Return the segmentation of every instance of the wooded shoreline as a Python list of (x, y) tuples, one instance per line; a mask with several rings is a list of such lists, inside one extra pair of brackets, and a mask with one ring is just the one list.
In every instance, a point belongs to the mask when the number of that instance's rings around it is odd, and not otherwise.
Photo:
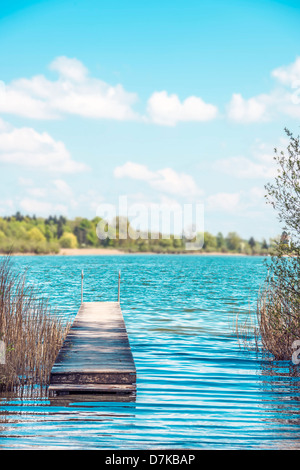
[(114, 249), (106, 248), (85, 248), (77, 249), (68, 248), (62, 249), (57, 253), (39, 254), (30, 252), (24, 253), (13, 253), (14, 256), (86, 256), (105, 255), (109, 256), (116, 255), (173, 255), (206, 256), (260, 256), (256, 255), (241, 253), (234, 253), (212, 252), (197, 252), (189, 251), (178, 253), (173, 253), (146, 252), (130, 252)]
[[(80, 217), (70, 220), (64, 217), (49, 216), (48, 218), (24, 216), (17, 212), (14, 216), (0, 217), (0, 253), (23, 255), (31, 254), (48, 255), (56, 254), (61, 255), (116, 254), (133, 254), (137, 253), (144, 254), (186, 254), (267, 255), (272, 253), (276, 239), (264, 240), (257, 241), (252, 235), (247, 241), (233, 231), (224, 236), (220, 231), (215, 235), (206, 231), (199, 233), (203, 247), (196, 252), (188, 250), (188, 243), (193, 241), (183, 235), (179, 237), (168, 233), (145, 233), (133, 229), (128, 219), (118, 218), (113, 227), (99, 217), (90, 220)], [(106, 223), (104, 234), (99, 232), (99, 225)], [(199, 247), (202, 245), (197, 241)]]

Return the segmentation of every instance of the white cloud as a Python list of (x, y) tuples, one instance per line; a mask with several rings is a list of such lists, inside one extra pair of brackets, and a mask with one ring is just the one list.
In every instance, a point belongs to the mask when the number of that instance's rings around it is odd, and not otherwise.
[(231, 193), (221, 192), (211, 195), (206, 198), (206, 202), (205, 207), (210, 211), (235, 212), (239, 206), (240, 200), (240, 193)]
[(3, 82), (0, 82), (0, 112), (5, 113), (14, 114), (19, 116), (37, 119), (51, 119), (59, 116), (47, 105), (47, 103), (35, 96), (31, 96), (25, 85), (24, 80), (17, 80), (8, 85)]
[(88, 77), (88, 71), (82, 63), (76, 59), (72, 59), (65, 57), (58, 57), (50, 64), (50, 68), (59, 74), (57, 81), (52, 81), (41, 75), (28, 79), (23, 78), (14, 81), (7, 85), (2, 82), (0, 89), (0, 112), (9, 113), (39, 119), (51, 119), (61, 117), (65, 114), (72, 114), (92, 118), (101, 118), (121, 120), (137, 119), (137, 114), (133, 112), (132, 106), (137, 100), (137, 94), (126, 92), (121, 85), (112, 86), (100, 80)]
[(193, 196), (202, 193), (197, 186), (192, 176), (188, 175), (184, 173), (178, 173), (170, 168), (167, 168), (156, 171), (156, 178), (151, 181), (151, 185), (156, 189), (160, 191), (165, 192), (176, 195), (176, 194), (184, 196)]
[[(57, 79), (50, 79), (41, 74), (30, 78), (19, 78), (7, 84), (0, 82), (0, 112), (36, 119), (58, 119), (70, 114), (88, 118), (100, 119), (125, 120), (136, 120), (155, 123), (159, 125), (174, 126), (181, 122), (202, 122), (215, 119), (218, 114), (217, 106), (205, 102), (200, 96), (189, 96), (181, 101), (177, 94), (170, 94), (166, 91), (155, 91), (148, 100), (146, 114), (142, 117), (132, 109), (138, 100), (137, 94), (125, 90), (121, 84), (111, 85), (97, 78), (91, 77), (87, 68), (78, 59), (62, 56), (56, 58), (49, 66), (50, 70), (58, 75)], [(300, 56), (292, 64), (274, 69), (271, 74), (275, 81), (275, 86), (270, 92), (246, 98), (240, 93), (234, 93), (227, 107), (227, 116), (234, 121), (244, 123), (264, 122), (272, 119), (280, 113), (296, 118), (300, 118)]]
[[(33, 185), (32, 181), (29, 187), (26, 188), (26, 192), (31, 196), (38, 199), (39, 202), (41, 202), (40, 200), (47, 197), (53, 201), (61, 201), (63, 199), (64, 201), (68, 200), (68, 202), (72, 204), (72, 200), (73, 192), (69, 185), (63, 180), (59, 179), (55, 179), (48, 184), (44, 187), (37, 187)], [(55, 205), (61, 206), (61, 202), (56, 202)], [(25, 202), (32, 201), (32, 199), (25, 199)], [(53, 206), (53, 202), (51, 203)]]
[(27, 189), (28, 194), (30, 194), (32, 196), (40, 198), (45, 197), (47, 193), (45, 188), (33, 187), (31, 187)]
[[(269, 180), (275, 178), (277, 174), (277, 164), (274, 159), (274, 146), (267, 143), (266, 142), (256, 141), (251, 151), (251, 159), (244, 156), (234, 156), (217, 160), (212, 166), (213, 169), (241, 179), (262, 179)], [(280, 138), (277, 147), (278, 151), (287, 148), (289, 141), (285, 138)]]
[(39, 169), (47, 171), (62, 173), (73, 173), (87, 170), (87, 167), (84, 163), (76, 162), (72, 159), (70, 154), (62, 141), (56, 141), (46, 132), (40, 133), (31, 128), (24, 127), (22, 128), (15, 128), (7, 125), (4, 131), (0, 131), (0, 161), (6, 163)]
[(202, 192), (197, 186), (192, 176), (184, 173), (178, 173), (171, 168), (166, 168), (155, 171), (150, 171), (146, 166), (132, 162), (128, 162), (123, 165), (115, 168), (114, 175), (117, 178), (122, 178), (127, 177), (141, 181), (145, 181), (153, 188), (164, 193), (172, 194), (182, 196), (191, 197), (202, 194)]
[(251, 216), (260, 214), (264, 206), (266, 207), (266, 202), (264, 198), (265, 192), (263, 188), (259, 187), (252, 187), (251, 189), (235, 192), (221, 192), (208, 196), (205, 201), (205, 210), (212, 212), (217, 212), (233, 214), (241, 216)]
[[(81, 193), (75, 192), (65, 180), (61, 179), (48, 180), (43, 187), (36, 186), (34, 181), (25, 181), (25, 185), (19, 178), (19, 183), (23, 185), (24, 189), (22, 196), (17, 198), (14, 205), (20, 211), (41, 216), (47, 216), (51, 214), (61, 214), (69, 216), (75, 211), (75, 215), (81, 213), (85, 213), (92, 217), (96, 215), (96, 209), (101, 201), (103, 200), (103, 196), (99, 194), (99, 192), (92, 189), (87, 189)], [(0, 202), (0, 214), (1, 212), (1, 200)]]
[(0, 212), (1, 216), (5, 216), (10, 215), (15, 212), (15, 204), (13, 200), (14, 199), (7, 198), (5, 199), (0, 199)]
[(10, 124), (5, 121), (0, 117), (0, 133), (3, 132), (9, 131), (11, 128)]
[(25, 178), (21, 176), (19, 177), (18, 178), (18, 183), (22, 186), (32, 186), (33, 184), (33, 180), (30, 178)]
[(250, 189), (249, 194), (250, 195), (249, 200), (252, 202), (257, 202), (261, 203), (261, 202), (265, 201), (265, 192), (264, 188), (260, 187), (254, 187)]
[(242, 156), (238, 157), (230, 157), (226, 159), (219, 160), (214, 164), (214, 168), (223, 172), (230, 175), (234, 176), (238, 178), (273, 178), (276, 174), (276, 169), (272, 159), (271, 163), (268, 159), (269, 155), (262, 155), (262, 161), (254, 161), (248, 158)]
[(53, 203), (46, 201), (42, 201), (35, 199), (25, 198), (20, 201), (20, 207), (25, 213), (34, 214), (40, 216), (49, 216), (49, 214), (57, 214), (68, 215), (68, 209), (66, 205)]
[(200, 97), (192, 96), (188, 97), (182, 103), (176, 94), (169, 95), (165, 90), (160, 92), (154, 92), (148, 101), (147, 110), (150, 120), (155, 123), (163, 125), (172, 126), (176, 125), (178, 122), (197, 121), (206, 121), (214, 119), (217, 115), (217, 107), (211, 104), (205, 103)]
[(80, 61), (75, 58), (68, 58), (64, 56), (59, 56), (50, 64), (49, 68), (52, 70), (57, 71), (60, 75), (73, 81), (81, 82), (85, 80), (88, 74), (88, 70)]
[(296, 118), (300, 118), (300, 56), (292, 64), (274, 69), (271, 73), (272, 77), (276, 80), (274, 88), (268, 93), (262, 94), (246, 99), (239, 93), (234, 93), (227, 108), (227, 115), (231, 120), (243, 123), (261, 122), (270, 120), (280, 114), (284, 114)]
[(246, 100), (239, 94), (233, 94), (231, 101), (228, 107), (228, 117), (234, 121), (245, 122), (254, 122), (264, 120), (266, 119), (267, 101), (266, 96), (264, 95)]
[(0, 112), (13, 114), (36, 119), (57, 119), (69, 114), (90, 118), (122, 120), (140, 120), (149, 121), (162, 125), (173, 126), (180, 122), (194, 121), (199, 122), (214, 119), (217, 115), (217, 107), (203, 101), (200, 97), (190, 96), (181, 102), (176, 94), (169, 95), (166, 91), (154, 92), (150, 97), (147, 104), (147, 116), (143, 118), (133, 110), (133, 106), (138, 100), (137, 94), (126, 91), (121, 84), (113, 86), (97, 78), (90, 77), (87, 69), (78, 59), (62, 56), (56, 58), (48, 67), (58, 75), (58, 79), (50, 80), (43, 75), (38, 75), (31, 78), (19, 78), (8, 84), (0, 81)]
[(71, 197), (73, 194), (73, 192), (71, 188), (65, 181), (60, 179), (57, 179), (53, 181), (53, 184), (56, 190), (59, 195), (67, 197)]
[(150, 171), (145, 165), (139, 164), (132, 162), (126, 162), (124, 165), (116, 167), (114, 170), (114, 176), (117, 178), (121, 178), (128, 177), (134, 179), (146, 181), (149, 181), (155, 178), (155, 173)]
[(287, 66), (283, 66), (275, 69), (272, 72), (272, 76), (278, 80), (280, 82), (285, 85), (291, 86), (291, 87), (300, 85), (300, 57), (297, 57), (294, 63), (291, 64)]

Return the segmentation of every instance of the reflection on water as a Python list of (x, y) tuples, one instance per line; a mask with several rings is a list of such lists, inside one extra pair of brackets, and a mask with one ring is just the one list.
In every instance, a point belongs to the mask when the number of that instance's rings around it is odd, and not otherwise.
[(255, 307), (255, 298), (265, 273), (262, 257), (253, 257), (146, 256), (57, 257), (49, 256), (16, 258), (16, 268), (29, 266), (28, 280), (37, 283), (60, 315), (75, 318), (80, 301), (80, 272), (84, 268), (85, 276), (84, 297), (86, 301), (117, 300), (117, 271), (122, 270), (121, 305), (137, 370), (137, 395), (118, 398), (114, 396), (87, 396), (69, 395), (52, 398), (36, 396), (22, 397), (5, 394), (0, 398), (0, 447), (4, 449), (15, 448), (108, 449), (203, 448), (210, 449), (295, 448), (299, 447), (300, 415), (300, 377), (298, 367), (287, 361), (277, 363), (240, 349), (231, 326), (238, 310), (242, 312)]
[(290, 361), (273, 361), (270, 359), (261, 363), (261, 373), (262, 379), (261, 383), (265, 396), (265, 401), (267, 405), (265, 410), (266, 414), (264, 420), (272, 425), (276, 428), (284, 430), (281, 437), (278, 441), (277, 448), (282, 449), (293, 449), (300, 448), (300, 437), (299, 433), (300, 425), (300, 369)]

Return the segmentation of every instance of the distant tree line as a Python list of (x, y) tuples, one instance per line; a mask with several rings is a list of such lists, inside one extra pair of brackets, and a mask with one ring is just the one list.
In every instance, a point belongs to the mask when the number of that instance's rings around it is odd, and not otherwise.
[[(102, 219), (98, 216), (90, 220), (85, 218), (77, 217), (71, 220), (63, 216), (50, 216), (46, 218), (24, 215), (18, 212), (14, 215), (0, 218), (0, 253), (12, 252), (44, 254), (51, 253), (58, 253), (61, 248), (115, 248), (129, 252), (179, 253), (185, 251), (185, 237), (177, 238), (173, 234), (167, 238), (162, 233), (156, 234), (155, 238), (150, 234), (143, 233), (143, 237), (131, 227), (129, 221), (126, 220), (125, 226), (130, 229), (131, 237), (120, 236), (120, 218), (115, 221), (115, 232), (113, 238), (110, 234), (110, 226), (107, 227), (107, 237), (100, 240), (97, 235), (97, 226)], [(215, 235), (204, 231), (204, 243), (201, 251), (207, 252), (236, 253), (251, 255), (269, 255), (276, 240), (256, 240), (253, 236), (248, 240), (244, 240), (235, 232), (230, 232), (225, 236), (220, 232)], [(122, 225), (124, 228), (124, 219)]]

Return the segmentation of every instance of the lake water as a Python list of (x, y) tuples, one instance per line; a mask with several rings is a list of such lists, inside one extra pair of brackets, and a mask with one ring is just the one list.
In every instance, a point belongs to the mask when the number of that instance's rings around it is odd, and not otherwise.
[(14, 262), (17, 269), (28, 267), (27, 280), (39, 287), (60, 315), (73, 319), (80, 305), (81, 270), (84, 269), (84, 301), (117, 301), (118, 273), (121, 269), (121, 305), (137, 370), (137, 392), (134, 401), (96, 401), (91, 397), (84, 401), (51, 401), (47, 398), (21, 399), (4, 394), (0, 399), (0, 448), (5, 449), (233, 449), (299, 448), (300, 432), (299, 379), (292, 379), (288, 374), (290, 363), (270, 363), (259, 359), (253, 354), (240, 349), (232, 325), (238, 311), (243, 315), (250, 309), (255, 310), (256, 295), (266, 273), (263, 257), (169, 255), (124, 255), (118, 256), (81, 256), (75, 257), (43, 256), (15, 257)]

